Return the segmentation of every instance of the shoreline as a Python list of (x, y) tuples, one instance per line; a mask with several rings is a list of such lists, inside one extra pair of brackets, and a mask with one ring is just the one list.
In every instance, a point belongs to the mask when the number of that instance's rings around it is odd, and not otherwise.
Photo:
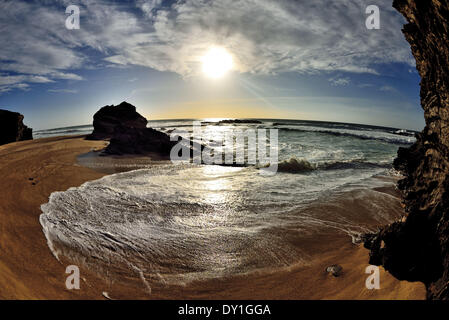
[[(367, 290), (364, 285), (367, 275), (363, 272), (368, 263), (368, 251), (360, 245), (353, 245), (348, 237), (331, 237), (327, 240), (332, 244), (331, 249), (317, 255), (308, 265), (294, 266), (266, 273), (259, 272), (222, 279), (195, 281), (186, 286), (152, 286), (152, 295), (145, 294), (144, 288), (137, 289), (126, 285), (114, 284), (114, 288), (95, 274), (81, 267), (81, 290), (68, 291), (65, 287), (65, 266), (69, 264), (64, 261), (58, 262), (49, 249), (39, 221), (40, 205), (47, 202), (50, 194), (55, 191), (63, 191), (88, 181), (98, 179), (106, 174), (83, 166), (77, 162), (78, 156), (104, 147), (105, 141), (85, 141), (82, 136), (59, 136), (14, 143), (0, 146), (0, 172), (6, 187), (0, 197), (0, 295), (0, 299), (105, 299), (102, 292), (107, 292), (112, 299), (144, 298), (149, 299), (359, 299), (425, 299), (425, 289), (423, 284), (396, 280), (381, 268), (381, 290)], [(342, 265), (344, 272), (341, 277), (335, 278), (325, 273), (326, 266), (336, 263)]]

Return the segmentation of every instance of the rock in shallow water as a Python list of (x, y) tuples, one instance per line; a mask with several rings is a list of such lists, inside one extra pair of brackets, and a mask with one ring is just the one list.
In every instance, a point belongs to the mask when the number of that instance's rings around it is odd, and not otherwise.
[(104, 151), (105, 154), (117, 155), (126, 154), (139, 154), (156, 153), (162, 156), (169, 157), (171, 149), (178, 142), (174, 141), (170, 141), (170, 137), (165, 133), (149, 128), (132, 128), (121, 126), (117, 126), (111, 139), (109, 144)]

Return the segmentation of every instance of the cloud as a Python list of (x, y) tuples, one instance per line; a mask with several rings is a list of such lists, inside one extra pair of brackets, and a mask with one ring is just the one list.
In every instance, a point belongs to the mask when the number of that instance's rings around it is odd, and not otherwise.
[(381, 86), (379, 89), (380, 91), (394, 93), (399, 93), (399, 91), (395, 88), (391, 86), (385, 85), (386, 86)]
[(336, 78), (332, 78), (328, 79), (332, 86), (345, 86), (349, 84), (350, 83), (350, 79), (347, 77), (341, 78), (343, 77), (337, 78), (339, 77), (334, 77)]
[(73, 94), (78, 93), (78, 90), (72, 89), (49, 89), (46, 91), (56, 93), (69, 93)]
[(64, 12), (48, 5), (42, 5), (37, 2), (13, 1), (0, 1), (0, 31), (0, 41), (3, 45), (0, 51), (0, 92), (7, 92), (17, 88), (21, 89), (28, 88), (30, 83), (50, 83), (57, 79), (69, 79), (78, 80), (83, 78), (78, 75), (65, 71), (83, 66), (84, 58), (76, 49), (76, 45), (67, 38), (64, 26), (65, 16)]
[(14, 89), (19, 89), (25, 91), (29, 90), (29, 85), (25, 83), (16, 83), (18, 84), (4, 85), (0, 85), (0, 93), (8, 92)]
[(19, 1), (1, 1), (0, 6), (2, 13), (0, 19), (0, 23), (2, 30), (0, 37), (1, 43), (7, 43), (0, 52), (0, 69), (31, 74), (48, 74), (62, 70), (76, 67), (81, 65), (83, 58), (74, 50), (72, 45), (66, 40), (64, 35), (66, 31), (63, 27), (65, 16), (48, 6), (41, 6), (34, 2), (30, 3)]
[(233, 54), (238, 71), (263, 74), (290, 72), (311, 73), (337, 71), (378, 74), (376, 64), (401, 62), (413, 65), (409, 47), (400, 31), (403, 23), (402, 17), (391, 8), (391, 1), (382, 1), (380, 6), (382, 27), (380, 30), (367, 30), (365, 26), (365, 9), (370, 2), (361, 0), (315, 1), (278, 0), (218, 0), (214, 1), (196, 0), (186, 0), (175, 4), (169, 8), (152, 10), (149, 16), (153, 22), (154, 31), (145, 36), (148, 41), (131, 44), (125, 48), (114, 48), (116, 54), (106, 59), (110, 62), (122, 64), (138, 64), (164, 71), (172, 71), (185, 76), (198, 73), (201, 55), (212, 45), (223, 46)]
[(0, 74), (0, 92), (8, 92), (13, 89), (17, 89), (26, 90), (30, 87), (27, 83), (49, 83), (54, 81), (48, 78), (43, 76), (33, 75), (16, 75), (12, 76), (5, 74)]
[(163, 1), (161, 0), (146, 0), (148, 1), (142, 0), (138, 0), (137, 2), (137, 6), (146, 14), (149, 16), (152, 16), (153, 12), (156, 8), (160, 7)]
[(71, 80), (84, 80), (82, 79), (84, 78), (79, 75), (72, 73), (55, 72), (51, 72), (53, 73), (50, 73), (50, 76), (56, 79)]
[(361, 83), (357, 85), (359, 88), (370, 88), (374, 86), (373, 84), (367, 83)]
[(42, 76), (34, 76), (22, 75), (14, 76), (4, 75), (0, 75), (0, 86), (7, 85), (11, 85), (23, 82), (28, 82), (43, 83), (52, 82), (52, 80)]
[[(196, 75), (200, 69), (200, 57), (212, 46), (223, 46), (232, 53), (237, 71), (258, 74), (274, 74), (288, 72), (311, 74), (337, 71), (341, 72), (378, 74), (377, 65), (397, 62), (415, 65), (409, 47), (400, 31), (404, 20), (391, 6), (391, 0), (376, 1), (380, 8), (381, 30), (367, 30), (365, 26), (367, 0), (318, 0), (310, 1), (282, 0), (194, 0), (172, 1), (168, 5), (161, 0), (138, 0), (124, 3), (86, 0), (77, 1), (80, 7), (81, 21), (80, 30), (65, 30), (65, 8), (72, 1), (58, 0), (42, 2), (0, 1), (0, 42), (5, 44), (0, 52), (0, 70), (15, 74), (42, 77), (51, 81), (60, 79), (79, 80), (83, 79), (75, 70), (104, 66), (105, 62), (120, 66), (135, 65), (177, 73), (185, 77)], [(25, 83), (37, 82), (28, 78)]]

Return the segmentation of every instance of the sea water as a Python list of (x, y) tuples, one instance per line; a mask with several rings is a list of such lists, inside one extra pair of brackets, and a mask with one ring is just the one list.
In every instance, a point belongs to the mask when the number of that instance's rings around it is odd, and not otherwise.
[[(308, 262), (309, 256), (305, 247), (301, 247), (301, 239), (331, 232), (348, 235), (348, 241), (358, 237), (361, 233), (375, 230), (375, 226), (390, 222), (396, 217), (392, 212), (399, 200), (386, 193), (376, 192), (373, 187), (392, 186), (394, 179), (379, 179), (395, 175), (392, 164), (399, 146), (407, 146), (414, 142), (414, 133), (405, 130), (352, 124), (266, 119), (256, 124), (220, 124), (203, 120), (202, 129), (211, 138), (208, 142), (212, 148), (228, 148), (218, 143), (227, 131), (238, 129), (279, 129), (279, 164), (294, 159), (310, 163), (309, 169), (278, 173), (272, 176), (259, 175), (257, 166), (237, 167), (187, 164), (175, 165), (169, 162), (142, 169), (109, 175), (65, 191), (52, 193), (48, 203), (42, 205), (41, 223), (50, 248), (57, 259), (62, 257), (98, 270), (109, 276), (129, 273), (146, 283), (150, 281), (175, 282), (221, 277)], [(192, 120), (150, 121), (149, 126), (168, 133), (175, 129), (185, 130), (185, 136), (192, 136)], [(64, 135), (64, 129), (49, 131)], [(75, 130), (86, 130), (91, 128), (78, 126)], [(67, 129), (67, 134), (73, 134), (73, 127)]]

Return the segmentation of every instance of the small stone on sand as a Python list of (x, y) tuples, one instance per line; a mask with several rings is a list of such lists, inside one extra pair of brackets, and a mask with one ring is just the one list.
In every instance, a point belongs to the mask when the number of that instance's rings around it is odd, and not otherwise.
[(326, 272), (330, 273), (334, 276), (337, 277), (341, 275), (342, 273), (343, 268), (339, 265), (335, 264), (336, 265), (332, 265), (326, 268)]

